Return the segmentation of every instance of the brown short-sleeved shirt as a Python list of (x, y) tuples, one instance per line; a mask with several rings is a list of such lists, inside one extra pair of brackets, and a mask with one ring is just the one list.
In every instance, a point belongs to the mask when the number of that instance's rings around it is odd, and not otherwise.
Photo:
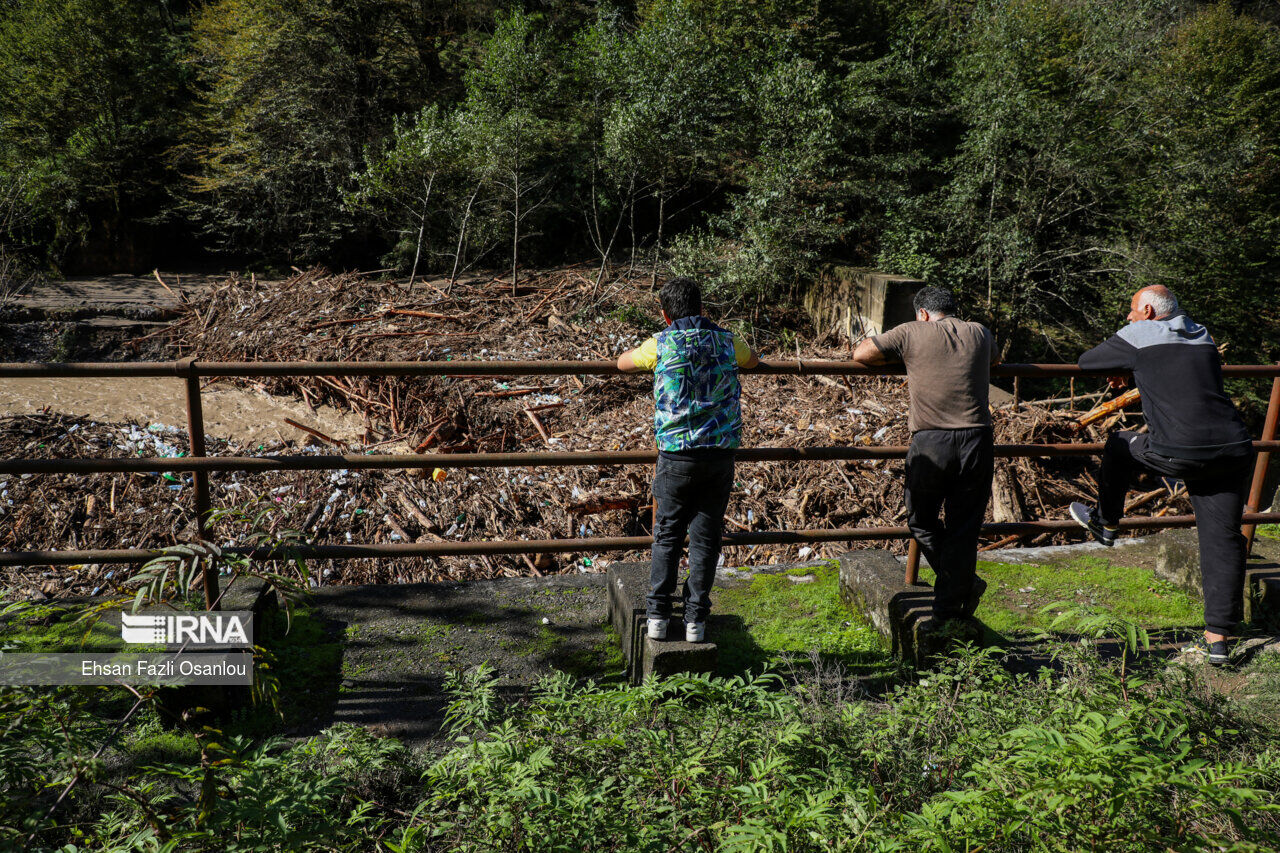
[(983, 324), (947, 317), (936, 321), (910, 321), (871, 339), (887, 357), (905, 362), (910, 394), (908, 425), (911, 432), (929, 429), (956, 429), (990, 425), (989, 393), (990, 369), (994, 353), (994, 338)]

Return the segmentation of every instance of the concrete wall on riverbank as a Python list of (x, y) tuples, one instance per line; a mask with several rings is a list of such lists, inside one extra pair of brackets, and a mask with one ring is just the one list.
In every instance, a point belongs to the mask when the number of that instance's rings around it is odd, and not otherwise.
[(851, 341), (857, 341), (867, 336), (878, 334), (899, 324), (913, 319), (912, 298), (925, 282), (903, 276), (893, 275), (869, 269), (833, 265), (826, 268), (805, 293), (803, 305), (820, 333), (835, 329)]

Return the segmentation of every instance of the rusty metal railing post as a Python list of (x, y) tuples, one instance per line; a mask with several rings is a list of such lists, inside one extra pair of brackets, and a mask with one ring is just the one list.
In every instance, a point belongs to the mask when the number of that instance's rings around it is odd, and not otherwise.
[[(1257, 457), (1251, 488), (1244, 512), (1257, 512), (1260, 503), (1268, 472), (1271, 455), (1269, 451), (1260, 450)], [(1264, 442), (1274, 440), (1280, 420), (1280, 377), (1273, 379), (1273, 384), (1261, 438)], [(1247, 524), (1242, 526), (1242, 532), (1246, 538), (1246, 559), (1251, 553), (1257, 524)]]
[(907, 563), (905, 575), (905, 584), (909, 586), (917, 583), (918, 577), (920, 554), (919, 545), (916, 539), (910, 538), (908, 549)]
[[(200, 384), (193, 356), (177, 362), (177, 368), (180, 375), (184, 377), (187, 417), (191, 457), (206, 457), (205, 435)], [(207, 522), (211, 507), (208, 477), (208, 472), (196, 469), (192, 474), (196, 520), (197, 537), (203, 541), (208, 539)], [(218, 609), (218, 569), (212, 557), (204, 562), (202, 575), (206, 608), (210, 610)]]

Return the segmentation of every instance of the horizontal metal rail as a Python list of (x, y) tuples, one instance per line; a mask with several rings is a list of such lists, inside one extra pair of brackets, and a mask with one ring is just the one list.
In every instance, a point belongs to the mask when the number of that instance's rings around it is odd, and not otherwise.
[[(227, 552), (261, 560), (294, 558), (339, 560), (377, 558), (511, 555), (549, 553), (622, 551), (651, 548), (653, 538), (646, 536), (567, 539), (329, 545), (304, 545), (292, 549), (226, 548)], [(904, 525), (854, 528), (724, 533), (723, 545), (730, 546), (904, 539), (912, 535)], [(0, 552), (0, 566), (144, 563), (162, 554), (158, 549)], [(989, 537), (1081, 530), (1075, 521), (1068, 520), (983, 524), (982, 534)], [(1128, 530), (1149, 530), (1195, 526), (1194, 515), (1124, 518), (1118, 526)], [(1245, 513), (1242, 522), (1252, 524), (1280, 523), (1280, 513)]]
[[(51, 378), (172, 377), (185, 379), (192, 455), (184, 458), (68, 459), (0, 459), (0, 473), (13, 474), (191, 471), (199, 525), (209, 508), (208, 473), (220, 471), (520, 467), (632, 464), (650, 464), (657, 458), (655, 451), (372, 455), (368, 454), (243, 457), (205, 457), (198, 377), (335, 376), (427, 376), (486, 377), (620, 374), (614, 361), (202, 362), (190, 358), (171, 362), (82, 363), (0, 363), (0, 378)], [(331, 545), (307, 545), (285, 552), (256, 548), (227, 550), (258, 559), (290, 557), (333, 559), (529, 554), (644, 549), (653, 545), (650, 537)], [(724, 534), (724, 545), (790, 544), (910, 538), (910, 531), (902, 525), (828, 530), (772, 531)], [(903, 458), (908, 451), (904, 446), (868, 447), (754, 448), (738, 451), (738, 461), (836, 461)], [(144, 563), (162, 552), (151, 549), (0, 552), (0, 566)], [(772, 360), (744, 372), (768, 375), (902, 375), (902, 365), (867, 367), (851, 361)], [(1059, 457), (1093, 455), (1102, 451), (1101, 443), (997, 445), (996, 455), (1003, 457)], [(1103, 376), (1116, 371), (1086, 371), (1073, 364), (1005, 364), (992, 367), (992, 376), (1020, 378)], [(1075, 530), (1071, 520), (985, 524), (982, 530), (987, 537)], [(1124, 529), (1154, 529), (1194, 526), (1195, 518), (1186, 515), (1161, 518), (1130, 518), (1120, 522)], [(1274, 377), (1280, 388), (1280, 365), (1224, 365), (1225, 377)], [(207, 606), (216, 607), (217, 578), (212, 564), (204, 567)], [(1245, 524), (1280, 522), (1280, 513), (1245, 513)], [(1280, 441), (1266, 440), (1253, 443), (1260, 452), (1280, 449)]]
[[(392, 362), (223, 362), (181, 360), (170, 362), (43, 363), (0, 363), (0, 378), (70, 378), (226, 376), (231, 377), (303, 376), (533, 376), (562, 375), (616, 375), (620, 373), (614, 361), (438, 361)], [(765, 360), (758, 367), (742, 370), (746, 374), (771, 375), (902, 375), (906, 370), (900, 365), (867, 367), (853, 361), (833, 360)], [(1085, 370), (1073, 364), (1031, 364), (1009, 363), (992, 366), (991, 375), (997, 377), (1039, 378), (1114, 375), (1117, 371)], [(1233, 377), (1280, 377), (1280, 365), (1254, 365), (1223, 365), (1223, 375)]]
[[(539, 452), (515, 453), (289, 455), (202, 457), (155, 457), (27, 459), (0, 459), (0, 474), (61, 474), (187, 472), (237, 472), (366, 469), (545, 467), (651, 464), (657, 460), (657, 451), (627, 451)], [(734, 454), (737, 462), (881, 460), (904, 458), (908, 448), (899, 444), (869, 447), (836, 446), (791, 448), (775, 447), (740, 449)], [(996, 458), (1080, 457), (1100, 454), (1104, 446), (1098, 442), (1073, 444), (995, 444)], [(1256, 451), (1280, 451), (1280, 440), (1252, 442)]]

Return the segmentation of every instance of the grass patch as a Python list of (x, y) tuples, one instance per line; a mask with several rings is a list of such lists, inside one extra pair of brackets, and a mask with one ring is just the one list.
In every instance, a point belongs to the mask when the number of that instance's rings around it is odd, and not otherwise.
[[(43, 607), (30, 610), (0, 627), (0, 646), (14, 652), (90, 651), (116, 651), (124, 648), (119, 629), (97, 620), (77, 622), (80, 613), (79, 609)], [(144, 648), (135, 646), (130, 651)]]
[[(992, 630), (1002, 635), (1017, 635), (1043, 632), (1053, 620), (1053, 614), (1040, 614), (1044, 607), (1057, 601), (1070, 601), (1082, 605), (1101, 606), (1148, 629), (1191, 628), (1200, 624), (1203, 618), (1202, 601), (1145, 569), (1117, 566), (1108, 560), (1092, 556), (1083, 556), (1065, 564), (1009, 564), (978, 562), (978, 574), (988, 582), (988, 589), (975, 615)], [(931, 582), (935, 579), (932, 571), (922, 566), (921, 577)]]
[(553, 655), (551, 663), (554, 668), (579, 678), (590, 678), (599, 683), (620, 683), (625, 677), (625, 659), (622, 653), (620, 638), (606, 620), (601, 627), (604, 636), (603, 640), (587, 648), (578, 649)]
[(1259, 525), (1256, 529), (1257, 534), (1271, 539), (1280, 540), (1280, 525), (1274, 524), (1267, 524), (1263, 525)]
[(424, 623), (412, 633), (415, 638), (419, 642), (425, 645), (429, 645), (450, 635), (455, 631), (455, 626), (446, 624)]
[[(833, 562), (816, 567), (793, 570), (780, 574), (756, 574), (747, 585), (721, 588), (716, 593), (712, 619), (717, 635), (713, 638), (720, 648), (720, 672), (731, 674), (756, 669), (783, 656), (816, 652), (822, 657), (855, 670), (877, 669), (889, 665), (888, 651), (882, 637), (872, 626), (839, 599), (839, 566)], [(813, 581), (803, 582), (789, 578), (812, 576)]]

